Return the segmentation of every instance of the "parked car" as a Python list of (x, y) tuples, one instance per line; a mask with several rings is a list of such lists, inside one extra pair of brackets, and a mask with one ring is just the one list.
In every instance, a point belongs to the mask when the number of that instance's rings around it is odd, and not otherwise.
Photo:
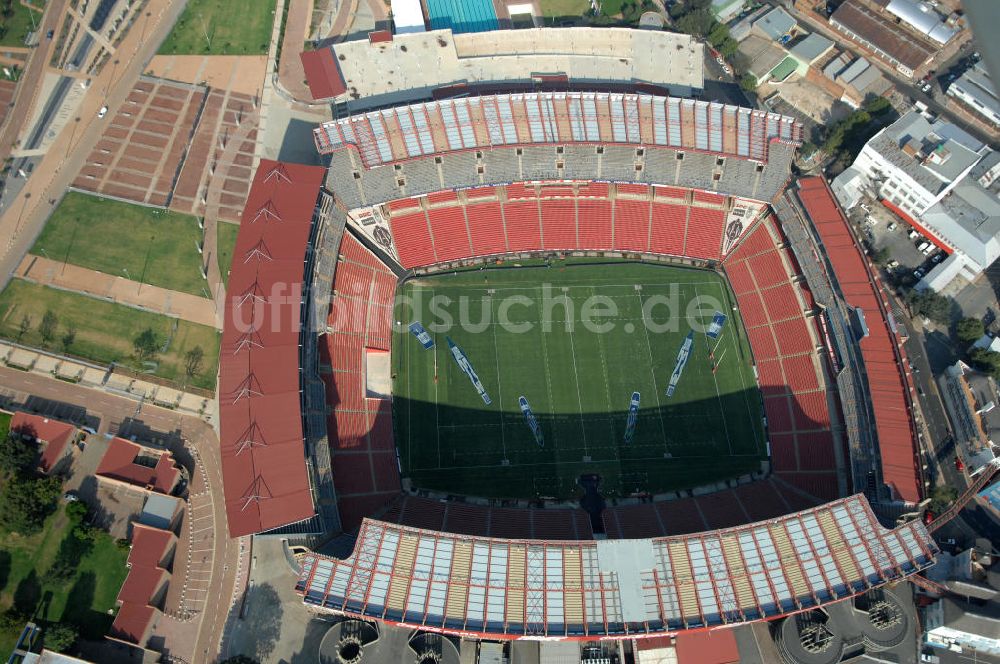
[(913, 272), (913, 274), (914, 278), (919, 279), (923, 277), (925, 273), (923, 269), (919, 268)]
[(944, 258), (944, 254), (942, 253), (937, 253), (931, 258), (932, 262), (936, 264), (941, 262)]
[(887, 230), (891, 232), (896, 230), (898, 226), (895, 222), (890, 222), (888, 226), (887, 225)]
[(890, 260), (885, 266), (889, 269), (893, 269), (897, 268), (900, 264), (897, 260)]
[(46, 34), (46, 39), (52, 39), (54, 35), (54, 30), (48, 30)]
[(925, 93), (929, 93), (932, 89), (932, 87), (930, 83), (926, 83), (921, 87), (921, 91)]
[(108, 107), (104, 104), (99, 111), (97, 118), (101, 118), (105, 117), (108, 111)]

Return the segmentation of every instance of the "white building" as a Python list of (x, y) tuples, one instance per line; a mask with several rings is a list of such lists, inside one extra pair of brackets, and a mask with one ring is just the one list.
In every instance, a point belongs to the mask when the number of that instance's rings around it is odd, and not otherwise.
[(853, 207), (866, 195), (881, 201), (935, 244), (950, 255), (923, 278), (918, 287), (941, 291), (959, 276), (971, 282), (1000, 256), (1000, 155), (994, 153), (984, 144), (957, 127), (946, 122), (930, 120), (914, 110), (874, 136), (864, 147), (853, 165), (833, 181), (834, 193), (845, 208)]
[(391, 0), (391, 14), (396, 34), (401, 34), (421, 33), (426, 31), (422, 7), (420, 0)]
[(964, 106), (981, 116), (993, 125), (1000, 125), (1000, 102), (998, 98), (997, 91), (986, 69), (979, 63), (965, 72), (962, 76), (950, 84), (946, 93), (963, 103)]
[(1000, 655), (1000, 612), (995, 601), (978, 606), (949, 598), (944, 598), (925, 608), (925, 642), (929, 645), (942, 648), (957, 649), (959, 653), (968, 650), (991, 655)]

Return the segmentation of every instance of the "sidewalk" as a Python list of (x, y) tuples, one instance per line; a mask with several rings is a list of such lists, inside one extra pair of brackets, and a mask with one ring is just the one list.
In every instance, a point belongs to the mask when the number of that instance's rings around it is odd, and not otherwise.
[(40, 284), (82, 293), (139, 308), (180, 318), (184, 320), (218, 329), (215, 305), (212, 300), (126, 279), (122, 277), (109, 275), (101, 272), (28, 254), (23, 259), (15, 271), (15, 276)]

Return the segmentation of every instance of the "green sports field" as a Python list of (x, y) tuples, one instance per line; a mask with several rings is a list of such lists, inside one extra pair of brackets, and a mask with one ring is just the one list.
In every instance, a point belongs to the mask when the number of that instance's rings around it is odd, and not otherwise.
[[(713, 272), (679, 267), (630, 263), (559, 264), (473, 270), (411, 279), (400, 287), (392, 355), (394, 428), (403, 471), (415, 487), (460, 494), (500, 498), (573, 497), (580, 474), (600, 474), (603, 494), (612, 496), (692, 487), (757, 470), (765, 454), (760, 397), (752, 372), (748, 345), (723, 278)], [(464, 352), (493, 403), (486, 405), (449, 350), (448, 337)], [(695, 328), (693, 346), (672, 398), (664, 394), (686, 335)], [(631, 393), (641, 393), (639, 416), (631, 443), (624, 442)], [(730, 317), (717, 341), (711, 341), (704, 332), (716, 309)], [(518, 404), (521, 396), (526, 398), (544, 437), (539, 446)], [(406, 329), (411, 321), (421, 321), (435, 342), (429, 351)]]

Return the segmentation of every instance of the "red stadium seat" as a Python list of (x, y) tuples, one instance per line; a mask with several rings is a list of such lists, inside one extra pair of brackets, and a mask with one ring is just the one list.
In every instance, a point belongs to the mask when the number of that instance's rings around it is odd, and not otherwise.
[(568, 250), (573, 250), (577, 248), (577, 230), (576, 207), (575, 200), (542, 200), (541, 205), (542, 233), (542, 244), (545, 249)]
[(475, 255), (490, 255), (504, 253), (508, 250), (504, 229), (503, 216), (500, 202), (488, 202), (475, 205), (470, 205), (467, 210), (468, 220), (473, 251)]
[(509, 247), (511, 251), (534, 251), (542, 248), (538, 202), (532, 201), (507, 202), (503, 207)]
[(638, 201), (619, 198), (614, 202), (614, 248), (624, 251), (647, 252), (649, 249), (650, 203), (646, 201)]
[(612, 237), (612, 214), (610, 201), (586, 200), (579, 200), (578, 208), (579, 249), (609, 249), (613, 248)]
[(437, 261), (425, 212), (421, 212), (399, 215), (393, 215), (390, 219), (390, 224), (401, 264), (404, 268), (409, 268), (432, 264)]
[(697, 258), (716, 260), (721, 259), (721, 243), (725, 222), (725, 214), (723, 210), (695, 207), (691, 207), (687, 227), (686, 245), (684, 251), (684, 255)]
[(683, 255), (684, 250), (688, 208), (681, 205), (665, 204), (654, 202), (652, 206), (650, 251), (657, 253), (679, 256)]
[(442, 262), (471, 257), (473, 253), (467, 226), (464, 206), (456, 206), (432, 209), (427, 212), (430, 223), (437, 260)]

